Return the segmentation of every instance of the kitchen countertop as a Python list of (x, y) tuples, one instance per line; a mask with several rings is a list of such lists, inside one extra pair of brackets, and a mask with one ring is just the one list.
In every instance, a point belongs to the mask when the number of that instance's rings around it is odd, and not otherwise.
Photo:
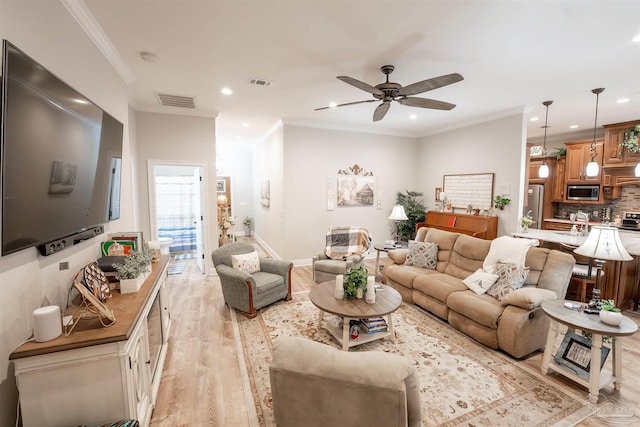
[[(586, 240), (586, 236), (571, 236), (569, 231), (544, 230), (534, 229), (528, 229), (527, 233), (519, 232), (510, 233), (512, 236), (525, 238), (536, 239), (549, 242), (558, 243), (564, 243), (572, 245), (580, 245)], [(619, 230), (619, 234), (623, 245), (629, 254), (633, 256), (640, 256), (640, 233), (632, 231)]]

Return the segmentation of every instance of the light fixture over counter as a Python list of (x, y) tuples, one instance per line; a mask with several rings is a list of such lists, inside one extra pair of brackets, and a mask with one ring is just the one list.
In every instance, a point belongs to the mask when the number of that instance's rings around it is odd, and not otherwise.
[(546, 101), (542, 103), (546, 108), (545, 120), (544, 131), (544, 135), (542, 155), (544, 156), (543, 163), (540, 167), (538, 173), (539, 178), (547, 178), (549, 175), (549, 168), (546, 161), (547, 152), (546, 147), (546, 140), (548, 124), (548, 111), (549, 107), (554, 101)]
[(592, 90), (592, 93), (596, 94), (596, 105), (594, 126), (593, 135), (593, 140), (591, 146), (591, 155), (590, 160), (586, 167), (586, 176), (591, 177), (596, 177), (599, 172), (599, 166), (596, 160), (597, 155), (596, 142), (597, 116), (598, 112), (598, 108), (599, 94), (606, 90), (603, 88), (597, 88)]

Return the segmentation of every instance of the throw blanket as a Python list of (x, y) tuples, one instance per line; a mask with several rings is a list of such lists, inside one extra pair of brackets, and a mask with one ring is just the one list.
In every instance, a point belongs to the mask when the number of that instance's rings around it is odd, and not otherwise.
[(515, 238), (508, 236), (503, 236), (492, 240), (489, 252), (483, 263), (483, 269), (485, 272), (495, 274), (497, 263), (506, 263), (516, 265), (516, 267), (525, 267), (525, 261), (527, 252), (530, 247), (540, 245), (537, 239)]
[(360, 227), (331, 227), (326, 235), (326, 242), (325, 253), (327, 257), (336, 260), (343, 260), (352, 255), (359, 255), (368, 251), (370, 240), (368, 230)]

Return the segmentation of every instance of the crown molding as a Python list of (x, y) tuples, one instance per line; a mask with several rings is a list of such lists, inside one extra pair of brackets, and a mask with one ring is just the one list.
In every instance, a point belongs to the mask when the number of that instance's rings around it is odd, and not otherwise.
[(288, 120), (283, 120), (284, 125), (288, 125), (312, 128), (332, 130), (337, 130), (341, 131), (362, 133), (375, 134), (394, 136), (414, 138), (419, 138), (418, 134), (406, 132), (401, 132), (393, 130), (372, 128), (363, 126), (356, 126), (333, 123), (318, 122), (312, 121)]
[(61, 2), (101, 52), (127, 85), (131, 84), (136, 80), (136, 76), (124, 61), (115, 47), (96, 20), (86, 5), (83, 0), (61, 0)]

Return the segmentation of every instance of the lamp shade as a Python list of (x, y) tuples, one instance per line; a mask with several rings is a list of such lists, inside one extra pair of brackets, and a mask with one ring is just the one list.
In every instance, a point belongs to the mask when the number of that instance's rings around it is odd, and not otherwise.
[(633, 259), (623, 246), (619, 236), (618, 229), (614, 227), (600, 226), (593, 226), (587, 238), (583, 244), (574, 250), (574, 253), (591, 258), (614, 261), (629, 261)]
[(217, 197), (217, 204), (222, 206), (227, 205), (228, 201), (228, 200), (225, 194), (218, 194)]
[(599, 171), (599, 166), (597, 162), (595, 161), (591, 161), (587, 164), (586, 169), (586, 176), (590, 177), (594, 177), (598, 175)]
[(540, 167), (538, 173), (539, 178), (547, 178), (549, 175), (549, 168), (545, 161)]
[(404, 220), (408, 220), (408, 217), (407, 217), (403, 206), (399, 204), (396, 204), (393, 208), (391, 213), (388, 219), (397, 221)]

